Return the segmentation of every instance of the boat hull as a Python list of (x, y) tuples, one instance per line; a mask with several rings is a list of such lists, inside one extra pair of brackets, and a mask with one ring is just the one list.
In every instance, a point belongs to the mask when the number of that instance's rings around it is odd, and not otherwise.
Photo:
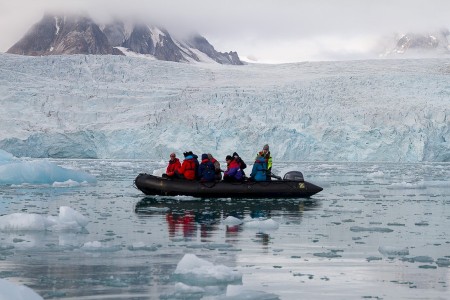
[(134, 181), (136, 187), (147, 195), (176, 196), (180, 195), (204, 198), (307, 198), (321, 191), (322, 188), (306, 181), (284, 180), (276, 180), (260, 182), (247, 181), (232, 183), (222, 181), (216, 182), (202, 182), (179, 179), (164, 178), (146, 174), (139, 174)]

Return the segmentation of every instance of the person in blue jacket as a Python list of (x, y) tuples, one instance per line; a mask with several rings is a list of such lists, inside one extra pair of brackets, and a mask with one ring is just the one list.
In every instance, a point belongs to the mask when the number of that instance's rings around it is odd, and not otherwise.
[(198, 168), (198, 174), (201, 182), (211, 182), (215, 181), (215, 167), (213, 163), (209, 160), (208, 154), (202, 154), (201, 158), (202, 160)]
[(258, 181), (266, 181), (267, 179), (267, 164), (266, 159), (262, 156), (258, 155), (254, 163), (251, 174), (250, 175), (251, 180)]

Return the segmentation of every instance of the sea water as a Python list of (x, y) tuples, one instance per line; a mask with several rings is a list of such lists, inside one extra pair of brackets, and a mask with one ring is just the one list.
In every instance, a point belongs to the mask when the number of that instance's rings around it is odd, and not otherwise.
[(332, 163), (276, 162), (273, 169), (279, 176), (290, 170), (301, 170), (306, 180), (323, 187), (323, 191), (308, 199), (274, 200), (199, 199), (188, 197), (147, 197), (133, 187), (133, 180), (138, 173), (164, 169), (165, 163), (130, 160), (54, 160), (56, 164), (67, 168), (83, 170), (96, 176), (98, 183), (77, 185), (3, 185), (0, 189), (0, 217), (18, 213), (56, 218), (62, 207), (80, 213), (88, 222), (86, 226), (55, 229), (30, 228), (26, 230), (0, 229), (0, 280), (28, 287), (45, 299), (367, 299), (450, 299), (450, 163), (397, 164), (377, 163)]

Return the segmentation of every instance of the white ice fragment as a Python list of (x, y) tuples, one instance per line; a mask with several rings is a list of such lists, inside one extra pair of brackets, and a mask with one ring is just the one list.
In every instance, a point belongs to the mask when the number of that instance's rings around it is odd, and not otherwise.
[(196, 285), (213, 285), (237, 282), (241, 282), (242, 278), (242, 274), (241, 273), (223, 265), (215, 265), (208, 261), (199, 258), (193, 254), (185, 254), (177, 266), (174, 273), (180, 277), (180, 281), (187, 283), (193, 283)]
[(237, 218), (232, 216), (228, 216), (223, 222), (225, 225), (236, 226), (234, 225), (239, 225), (243, 223), (243, 220)]
[(48, 225), (45, 217), (41, 215), (37, 214), (19, 213), (15, 213), (7, 215), (0, 216), (0, 231), (42, 231), (47, 229)]
[(275, 230), (279, 228), (279, 224), (275, 221), (272, 219), (269, 219), (265, 220), (255, 220), (249, 221), (244, 223), (244, 227), (247, 228), (256, 229), (261, 231), (268, 230)]
[(94, 241), (90, 242), (85, 242), (81, 248), (82, 250), (90, 252), (114, 252), (122, 250), (120, 245), (107, 246), (98, 241)]
[(69, 180), (62, 182), (55, 181), (52, 185), (54, 187), (76, 187), (81, 185), (81, 183), (70, 179)]
[(59, 229), (77, 229), (86, 227), (86, 226), (89, 222), (89, 220), (84, 216), (70, 207), (66, 206), (62, 206), (60, 207), (59, 218)]
[(0, 279), (0, 299), (3, 300), (43, 300), (43, 298), (27, 286), (15, 284), (3, 279)]

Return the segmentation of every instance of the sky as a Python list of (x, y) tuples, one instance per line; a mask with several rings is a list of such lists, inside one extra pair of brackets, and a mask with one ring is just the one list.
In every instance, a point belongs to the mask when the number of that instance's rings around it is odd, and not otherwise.
[(0, 0), (0, 52), (5, 52), (26, 33), (31, 26), (40, 20), (46, 11), (87, 12), (97, 21), (106, 21), (113, 16), (128, 19), (141, 19), (164, 26), (172, 33), (195, 31), (204, 36), (220, 52), (237, 51), (240, 57), (253, 61), (271, 63), (329, 60), (339, 60), (373, 58), (394, 41), (394, 37), (409, 32), (426, 33), (450, 27), (450, 1), (446, 0), (230, 0), (224, 1), (202, 0), (129, 0), (124, 1), (104, 0)]

